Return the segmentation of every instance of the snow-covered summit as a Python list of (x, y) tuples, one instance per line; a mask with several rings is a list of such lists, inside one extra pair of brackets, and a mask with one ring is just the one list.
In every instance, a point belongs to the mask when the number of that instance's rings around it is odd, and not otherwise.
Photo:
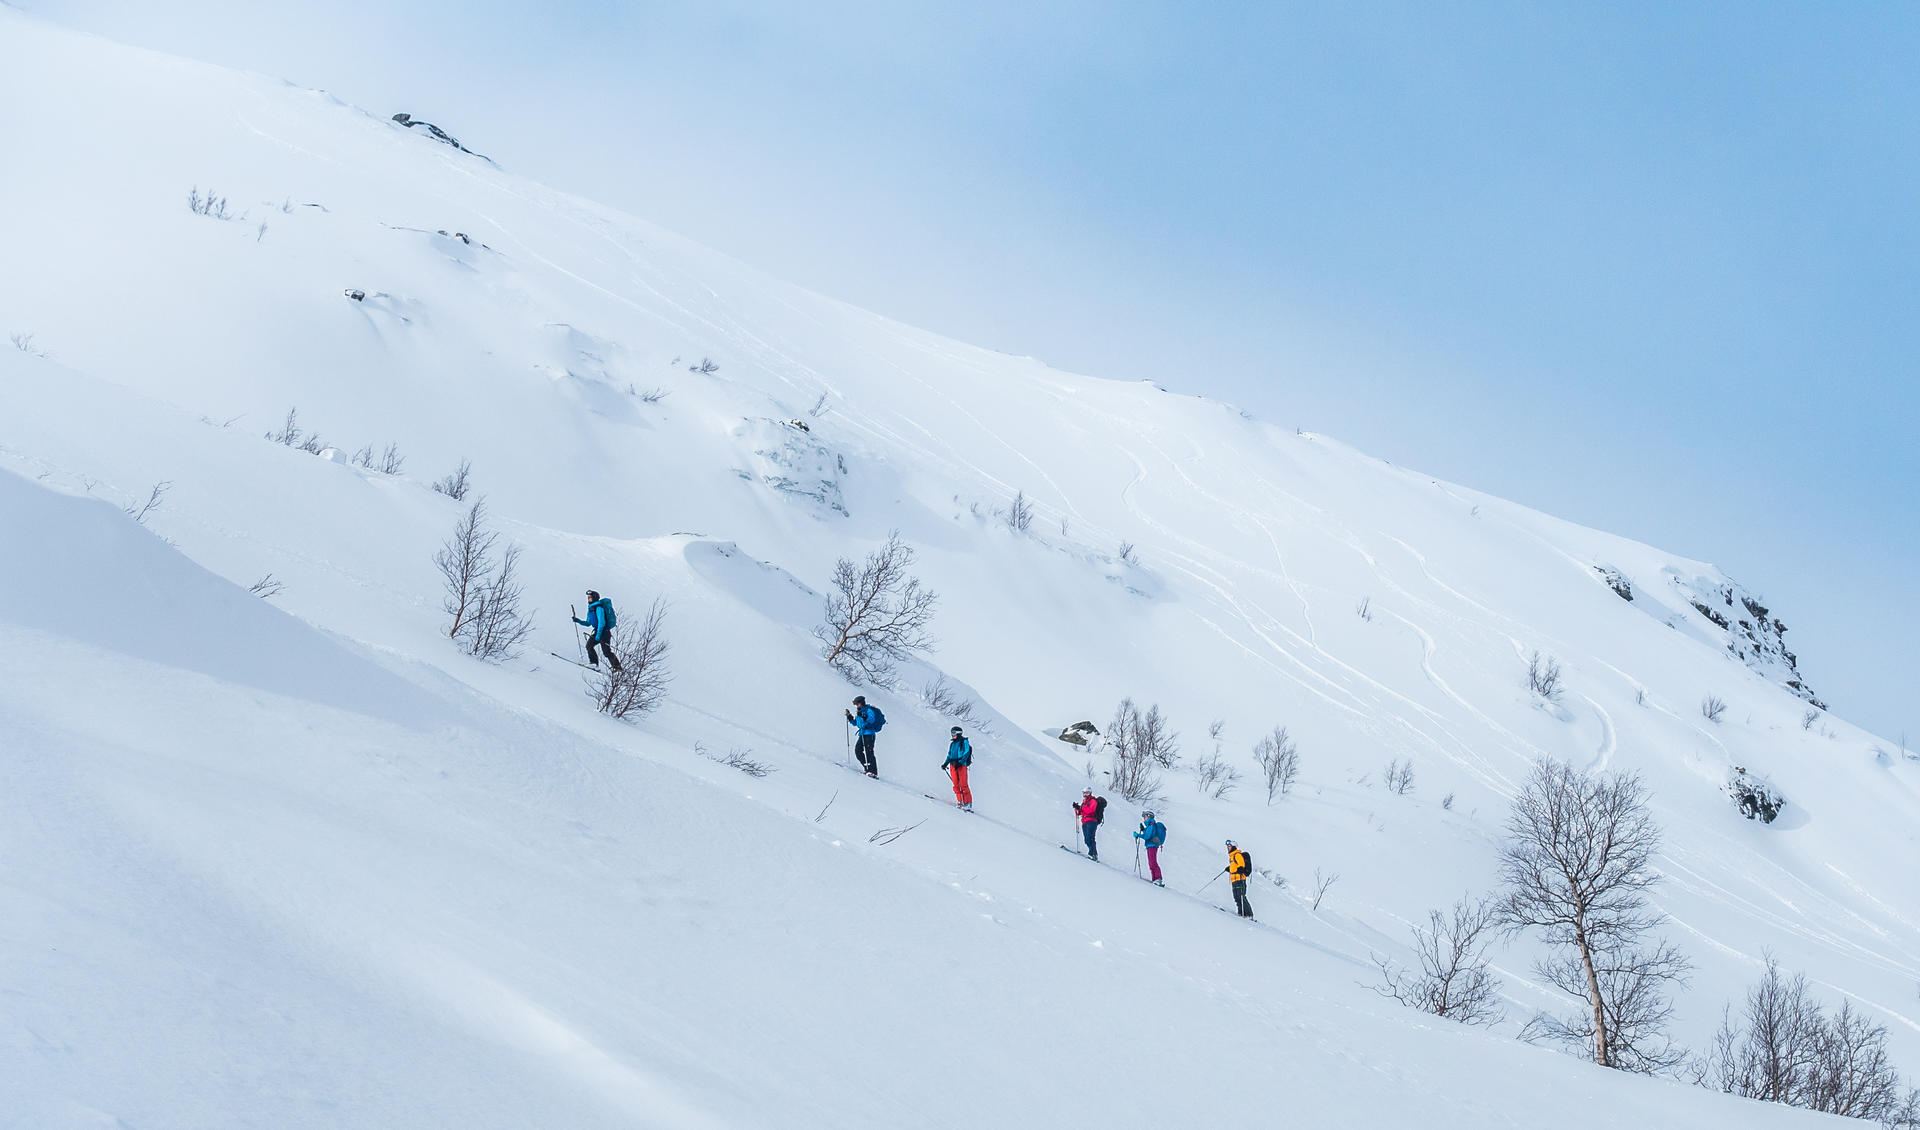
[[(0, 1079), (24, 1125), (1045, 1125), (1143, 1118), (1162, 1125), (1258, 1125), (1282, 1108), (1310, 1125), (1791, 1125), (1804, 1116), (1596, 1070), (1510, 1038), (1527, 1013), (1564, 1004), (1530, 979), (1525, 941), (1499, 953), (1513, 1023), (1478, 1034), (1399, 1009), (1364, 986), (1427, 908), (1489, 886), (1505, 802), (1537, 756), (1644, 773), (1667, 837), (1659, 902), (1698, 968), (1676, 1028), (1697, 1044), (1769, 952), (1889, 1024), (1899, 1056), (1920, 1066), (1920, 900), (1911, 881), (1920, 768), (1893, 746), (1809, 707), (1777, 619), (1715, 569), (1453, 486), (1197, 397), (1066, 373), (900, 325), (803, 290), (325, 94), (79, 37), (0, 7), (0, 327), (17, 341), (0, 359), (0, 854), (13, 878), (0, 894)], [(1124, 695), (1166, 710), (1190, 759), (1215, 749), (1251, 778), (1253, 741), (1281, 724), (1301, 743), (1301, 785), (1275, 806), (1250, 784), (1213, 800), (1176, 772), (1166, 788), (1168, 890), (1136, 882), (1124, 867), (1131, 816), (1117, 796), (1105, 870), (1066, 855), (1070, 800), (1105, 765), (1043, 731), (1110, 712)], [(878, 784), (845, 771), (844, 683), (811, 637), (834, 560), (867, 552), (898, 529), (940, 600), (937, 651), (870, 695), (887, 710)], [(463, 462), (522, 559), (539, 629), (520, 660), (481, 665), (448, 642), (432, 558), (462, 507), (429, 486)], [(581, 695), (566, 607), (591, 585), (633, 614), (664, 597), (676, 675), (668, 705), (636, 726), (601, 719)], [(937, 808), (948, 718), (924, 701), (940, 682), (974, 704), (976, 817)], [(1229, 834), (1288, 886), (1257, 889), (1258, 928), (1200, 906)], [(1738, 764), (1788, 800), (1772, 825), (1744, 820), (1723, 791)], [(1526, 688), (1536, 653), (1564, 671), (1557, 697)], [(695, 753), (748, 752), (775, 772), (755, 779)], [(1412, 762), (1410, 792), (1382, 787), (1386, 762)], [(167, 483), (143, 530), (125, 517)], [(1016, 494), (1035, 508), (1024, 530), (1006, 520)], [(1340, 876), (1312, 910), (1313, 875)]]

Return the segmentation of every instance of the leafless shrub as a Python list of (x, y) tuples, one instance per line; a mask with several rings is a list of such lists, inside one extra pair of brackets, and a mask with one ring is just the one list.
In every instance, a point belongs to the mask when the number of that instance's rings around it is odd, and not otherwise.
[(1727, 708), (1726, 703), (1718, 697), (1713, 695), (1708, 695), (1702, 698), (1700, 709), (1702, 716), (1711, 722), (1718, 724), (1721, 720)]
[(443, 579), (443, 611), (451, 618), (447, 634), (473, 656), (493, 662), (514, 657), (532, 630), (531, 622), (520, 614), (524, 592), (517, 575), (520, 547), (510, 544), (499, 550), (499, 534), (487, 528), (485, 501), (478, 498), (457, 523), (453, 534), (432, 559)]
[(148, 516), (163, 505), (164, 496), (170, 491), (171, 481), (160, 481), (153, 485), (145, 501), (125, 508), (126, 512), (138, 523), (144, 525)]
[(992, 732), (989, 722), (973, 700), (966, 698), (957, 692), (944, 674), (940, 674), (932, 681), (924, 685), (921, 692), (922, 704), (933, 711), (980, 733), (988, 734)]
[(297, 449), (309, 454), (318, 455), (328, 446), (321, 436), (316, 433), (310, 433), (296, 444)]
[(1371, 622), (1373, 617), (1371, 609), (1371, 597), (1364, 597), (1356, 606), (1356, 613), (1359, 618), (1364, 621)]
[(1316, 868), (1314, 874), (1314, 883), (1311, 909), (1317, 911), (1330, 888), (1339, 880), (1340, 874), (1336, 872), (1323, 875), (1320, 869)]
[(1383, 783), (1387, 790), (1396, 795), (1404, 796), (1413, 790), (1414, 775), (1410, 759), (1407, 760), (1390, 760), (1383, 770)]
[(281, 427), (276, 430), (265, 432), (265, 437), (268, 441), (291, 447), (299, 447), (304, 434), (298, 424), (297, 408), (290, 408)]
[(211, 189), (207, 194), (200, 194), (196, 184), (190, 191), (188, 200), (190, 210), (193, 214), (220, 220), (227, 220), (231, 218), (226, 197), (216, 195)]
[(1644, 687), (1636, 688), (1636, 705), (1646, 706), (1648, 694)]
[(1527, 681), (1530, 691), (1544, 701), (1557, 701), (1562, 692), (1562, 673), (1557, 661), (1550, 656), (1544, 656), (1537, 650), (1530, 654)]
[(483, 660), (499, 661), (516, 657), (533, 627), (531, 621), (520, 613), (525, 591), (517, 576), (521, 547), (510, 543), (501, 553), (486, 582), (479, 591), (479, 606), (469, 622), (465, 643), (470, 654)]
[(634, 393), (641, 402), (649, 404), (656, 404), (662, 401), (671, 394), (671, 390), (662, 387), (656, 386), (643, 391), (638, 391)]
[(445, 495), (456, 501), (463, 501), (471, 487), (470, 479), (471, 467), (470, 461), (463, 459), (454, 472), (433, 483), (432, 488), (435, 492)]
[(828, 664), (851, 682), (862, 678), (880, 685), (890, 684), (897, 663), (935, 647), (929, 629), (939, 598), (908, 572), (915, 553), (893, 530), (884, 545), (857, 566), (848, 557), (837, 560), (825, 607), (824, 620), (813, 633), (825, 646), (823, 654)]
[(620, 620), (612, 631), (613, 654), (620, 658), (620, 667), (592, 671), (586, 677), (586, 693), (598, 711), (623, 720), (631, 714), (643, 715), (658, 707), (664, 700), (672, 676), (667, 660), (671, 648), (664, 629), (665, 604), (657, 598), (640, 620)]
[(374, 450), (372, 445), (368, 444), (354, 451), (349, 458), (349, 465), (371, 469), (374, 459)]
[[(776, 771), (774, 767), (751, 758), (752, 749), (730, 748), (728, 753), (724, 755), (714, 754), (707, 750), (703, 743), (696, 741), (694, 747), (695, 754), (725, 766), (737, 769), (754, 778), (763, 778)], [(824, 807), (820, 816), (824, 817)]]
[(1269, 805), (1290, 793), (1298, 776), (1299, 762), (1297, 744), (1290, 736), (1286, 727), (1280, 726), (1261, 738), (1254, 746), (1254, 756), (1261, 769)]
[(719, 371), (719, 366), (711, 360), (703, 357), (698, 364), (689, 366), (689, 371), (701, 375), (710, 375)]
[(266, 221), (260, 221), (256, 230), (256, 243), (261, 242), (268, 229), (268, 225)]
[(1198, 790), (1216, 800), (1226, 798), (1242, 781), (1242, 774), (1232, 766), (1216, 748), (1214, 752), (1204, 755), (1195, 761), (1192, 770)]
[(869, 842), (882, 846), (887, 846), (924, 823), (924, 819), (911, 825), (902, 827), (884, 828), (878, 830), (870, 836)]
[(265, 599), (270, 599), (284, 590), (284, 584), (269, 573), (268, 573), (248, 587), (249, 593)]
[(1441, 802), (1443, 810), (1451, 811), (1456, 798), (1454, 793), (1450, 792), (1445, 795)]
[(1513, 806), (1500, 859), (1504, 890), (1499, 904), (1500, 922), (1510, 930), (1538, 928), (1559, 952), (1536, 965), (1542, 979), (1586, 1003), (1587, 1012), (1570, 1019), (1541, 1016), (1528, 1024), (1528, 1035), (1584, 1047), (1601, 1066), (1648, 1073), (1671, 1068), (1685, 1059), (1665, 1038), (1671, 1008), (1664, 994), (1670, 984), (1684, 983), (1690, 964), (1668, 943), (1648, 938), (1663, 916), (1649, 907), (1646, 893), (1659, 881), (1651, 862), (1660, 840), (1640, 777), (1632, 774), (1588, 774), (1545, 759), (1538, 761)]
[(826, 814), (833, 804), (837, 799), (837, 789), (829, 799), (814, 819), (815, 824), (823, 821)]
[(45, 353), (34, 346), (35, 335), (31, 333), (14, 332), (9, 334), (9, 339), (15, 348), (32, 356), (45, 357)]
[(807, 411), (807, 415), (811, 418), (818, 418), (824, 415), (829, 409), (829, 394), (823, 391)]
[(1070, 516), (1063, 515), (1060, 520), (1060, 534), (1063, 539), (1070, 537)]
[(1801, 724), (1803, 731), (1811, 731), (1815, 723), (1819, 721), (1821, 713), (1818, 709), (1810, 708), (1803, 713)]
[(386, 475), (399, 475), (404, 467), (405, 459), (394, 442), (389, 442), (385, 447), (374, 469)]
[(1119, 543), (1117, 551), (1118, 558), (1121, 562), (1130, 566), (1138, 566), (1138, 561), (1135, 543), (1124, 541)]
[(1017, 492), (1004, 515), (1004, 519), (1008, 528), (1018, 533), (1024, 533), (1029, 530), (1034, 516), (1034, 507), (1030, 500), (1026, 499), (1023, 492)]
[(1485, 949), (1499, 920), (1492, 900), (1473, 900), (1463, 895), (1446, 913), (1430, 910), (1427, 927), (1411, 927), (1419, 970), (1402, 969), (1386, 958), (1374, 958), (1383, 980), (1374, 990), (1410, 1007), (1468, 1025), (1499, 1023), (1503, 1018), (1498, 982), (1489, 967)]
[(1875, 1120), (1889, 1127), (1920, 1127), (1920, 1093), (1907, 1084), (1889, 1060), (1886, 1028), (1857, 1012), (1849, 1001), (1830, 1016), (1810, 994), (1804, 975), (1786, 976), (1771, 956), (1762, 979), (1748, 991), (1742, 1014), (1736, 1019), (1730, 1007), (1724, 1014), (1711, 1051), (1694, 1065), (1693, 1078), (1702, 1086), (1741, 1096), (1850, 1117)]
[(1159, 795), (1164, 783), (1162, 771), (1174, 768), (1179, 759), (1178, 738), (1155, 703), (1144, 715), (1129, 697), (1122, 700), (1104, 736), (1104, 745), (1113, 758), (1109, 785), (1129, 801), (1143, 803)]

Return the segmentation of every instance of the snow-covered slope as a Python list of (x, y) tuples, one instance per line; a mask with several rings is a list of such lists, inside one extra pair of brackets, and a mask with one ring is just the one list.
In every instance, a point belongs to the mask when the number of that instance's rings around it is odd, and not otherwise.
[[(1489, 881), (1506, 796), (1538, 755), (1645, 773), (1667, 834), (1660, 902), (1698, 972), (1681, 1001), (1680, 1035), (1697, 1042), (1768, 951), (1887, 1022), (1902, 1059), (1920, 1065), (1920, 902), (1912, 881), (1920, 765), (1796, 696), (1777, 631), (1715, 624), (1694, 603), (1745, 595), (1717, 571), (1252, 420), (1226, 404), (1074, 375), (939, 338), (808, 293), (397, 125), (331, 96), (73, 36), (0, 7), (0, 326), (24, 346), (0, 351), (0, 852), (0, 1088), (18, 1125), (1040, 1126), (1124, 1119), (1170, 1125), (1433, 1125), (1801, 1125), (1808, 1117), (1592, 1069), (1560, 1054), (1406, 1013), (1369, 992), (1370, 954), (1403, 954), (1406, 922)], [(1046, 731), (1109, 713), (1122, 694), (1163, 705), (1197, 755), (1210, 719), (1243, 772), (1256, 737), (1283, 723), (1301, 741), (1302, 786), (1277, 806), (1249, 787), (1222, 801), (1170, 781), (1166, 891), (1059, 852), (1088, 759)], [(863, 553), (897, 528), (942, 599), (938, 651), (888, 692), (879, 784), (847, 773), (841, 707), (852, 690), (823, 666), (810, 633), (834, 558)], [(463, 459), (524, 561), (541, 628), (522, 660), (479, 665), (447, 643), (431, 558), (461, 507), (427, 487)], [(599, 718), (582, 699), (565, 606), (592, 585), (632, 612), (665, 597), (677, 674), (669, 704), (636, 727)], [(940, 676), (981, 702), (975, 817), (936, 807), (946, 724), (914, 692)], [(1258, 928), (1207, 910), (1226, 834), (1293, 885), (1257, 889)], [(405, 473), (385, 476), (263, 440), (289, 411), (343, 450), (397, 443)], [(1733, 764), (1770, 776), (1790, 805), (1772, 826), (1742, 821), (1720, 790)], [(1500, 951), (1514, 1018), (1559, 1002), (1527, 979), (1528, 943)], [(1534, 650), (1564, 665), (1567, 693), (1542, 704), (1524, 686)], [(746, 748), (777, 771), (757, 781), (697, 755)], [(1024, 534), (998, 520), (1017, 490), (1039, 508)], [(1389, 795), (1380, 767), (1411, 759), (1413, 793)], [(1301, 894), (1316, 870), (1341, 876), (1316, 911)], [(226, 197), (227, 220), (189, 211), (188, 191)], [(118, 512), (171, 484), (143, 529)], [(1107, 859), (1121, 861), (1130, 815), (1116, 807)], [(267, 604), (245, 590), (269, 572), (286, 587)]]

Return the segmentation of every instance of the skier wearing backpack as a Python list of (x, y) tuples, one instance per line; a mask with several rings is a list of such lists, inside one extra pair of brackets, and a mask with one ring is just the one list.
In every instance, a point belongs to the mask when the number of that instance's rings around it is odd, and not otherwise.
[(942, 767), (950, 777), (957, 805), (962, 809), (972, 811), (972, 798), (968, 778), (973, 753), (970, 742), (963, 734), (961, 727), (955, 726), (950, 729), (950, 745)]
[(1250, 919), (1254, 917), (1246, 892), (1248, 880), (1252, 872), (1250, 854), (1238, 848), (1233, 840), (1227, 839), (1226, 844), (1228, 859), (1227, 872), (1231, 880), (1233, 895), (1239, 916)]
[(614, 672), (621, 670), (621, 663), (611, 649), (611, 632), (617, 623), (611, 600), (602, 598), (596, 590), (587, 590), (586, 595), (588, 602), (588, 619), (572, 618), (576, 625), (589, 627), (591, 631), (585, 648), (589, 666), (598, 667), (596, 648), (604, 652)]
[(1164, 886), (1162, 874), (1157, 858), (1158, 852), (1165, 842), (1166, 830), (1165, 825), (1157, 820), (1152, 810), (1142, 811), (1142, 821), (1139, 829), (1133, 834), (1135, 838), (1141, 840), (1145, 848), (1152, 882), (1158, 886)]
[(867, 777), (877, 778), (877, 760), (875, 754), (875, 737), (885, 724), (885, 717), (877, 707), (868, 705), (864, 696), (856, 696), (852, 701), (854, 709), (845, 712), (848, 724), (854, 727), (857, 734), (854, 745), (855, 753)]
[(1069, 805), (1079, 818), (1082, 836), (1086, 845), (1088, 857), (1093, 860), (1098, 860), (1096, 840), (1097, 829), (1103, 821), (1106, 803), (1105, 798), (1095, 796), (1090, 787), (1083, 791), (1083, 797), (1080, 803)]

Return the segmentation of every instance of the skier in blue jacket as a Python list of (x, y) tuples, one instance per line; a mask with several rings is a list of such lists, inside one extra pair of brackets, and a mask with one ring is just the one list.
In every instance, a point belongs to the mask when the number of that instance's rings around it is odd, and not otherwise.
[(611, 649), (611, 635), (616, 619), (611, 600), (603, 599), (596, 590), (587, 590), (588, 614), (587, 619), (573, 618), (574, 624), (591, 628), (586, 650), (589, 665), (598, 668), (596, 648), (604, 652), (613, 671), (621, 670), (621, 663)]
[(968, 777), (973, 754), (971, 744), (958, 725), (950, 729), (950, 745), (942, 768), (949, 774), (958, 807), (967, 811), (972, 811), (972, 798)]
[(864, 696), (856, 696), (852, 701), (854, 709), (845, 712), (847, 721), (855, 730), (857, 735), (854, 745), (855, 753), (867, 777), (877, 777), (877, 761), (875, 755), (875, 737), (886, 721), (879, 708), (868, 705)]
[(1165, 842), (1166, 836), (1166, 829), (1163, 823), (1157, 820), (1153, 811), (1147, 810), (1142, 812), (1142, 821), (1139, 829), (1134, 834), (1135, 838), (1141, 840), (1145, 847), (1152, 881), (1155, 885), (1164, 886), (1162, 874), (1157, 858), (1158, 852)]

